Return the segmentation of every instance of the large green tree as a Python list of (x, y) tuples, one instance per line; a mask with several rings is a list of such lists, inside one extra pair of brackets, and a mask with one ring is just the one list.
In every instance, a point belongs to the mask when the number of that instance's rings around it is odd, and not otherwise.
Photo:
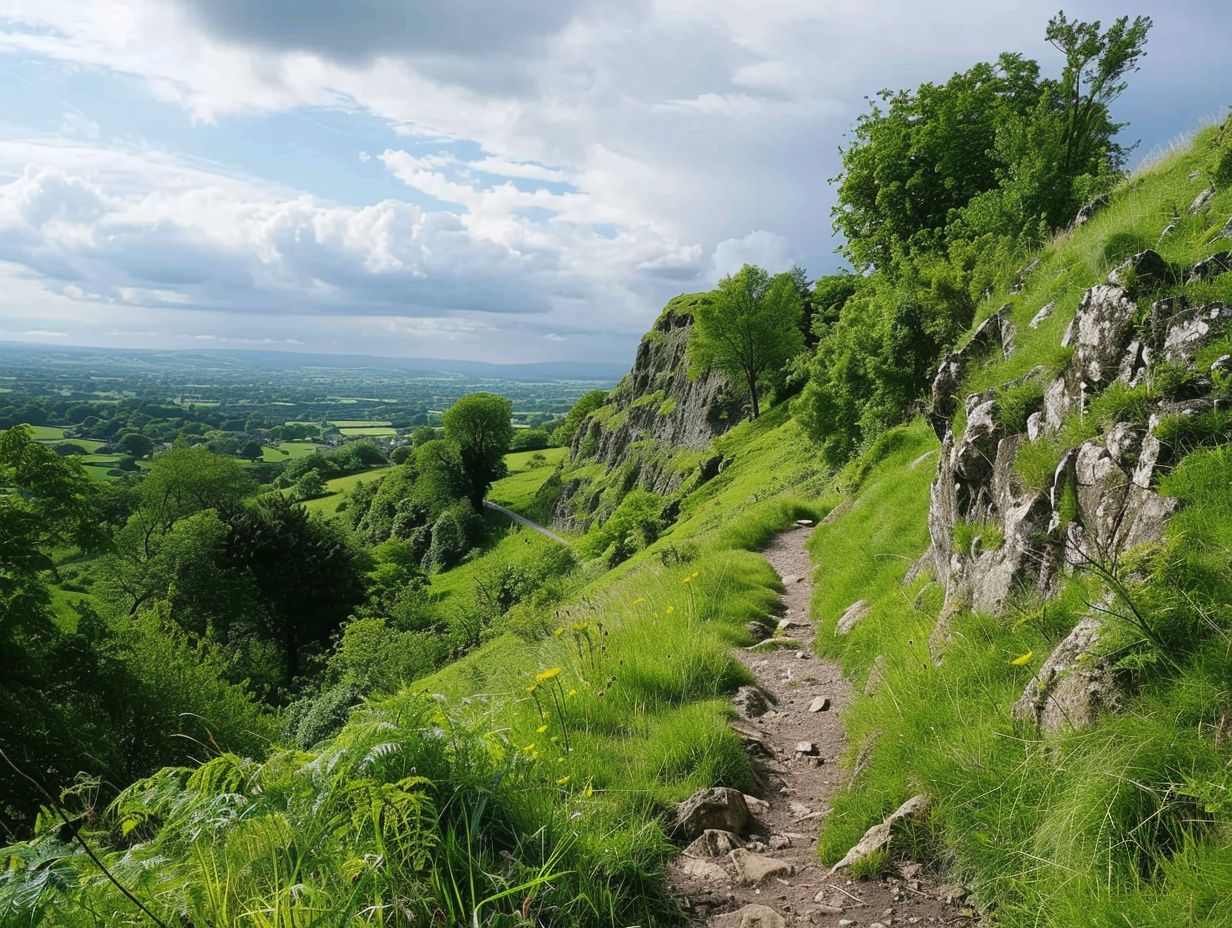
[(761, 393), (770, 375), (780, 372), (791, 358), (803, 350), (804, 342), (801, 326), (803, 309), (797, 276), (790, 272), (772, 276), (754, 265), (745, 265), (740, 271), (723, 279), (711, 299), (699, 301), (694, 310), (694, 323), (688, 346), (689, 367), (695, 374), (714, 369), (720, 370), (747, 390), (753, 419), (760, 415)]
[(258, 620), (261, 634), (280, 648), (284, 664), (284, 682), (289, 684), (302, 672), (304, 651), (322, 648), (364, 596), (366, 560), (344, 529), (329, 521), (314, 517), (301, 505), (280, 494), (272, 494), (225, 515), (230, 529), (226, 544), (226, 563), (250, 577), (262, 602)]
[(483, 499), (492, 482), (505, 474), (503, 456), (509, 449), (513, 437), (512, 406), (508, 399), (492, 393), (474, 393), (460, 399), (444, 414), (443, 421), (446, 439), (458, 448), (468, 484), (468, 498), (475, 511), (481, 511)]

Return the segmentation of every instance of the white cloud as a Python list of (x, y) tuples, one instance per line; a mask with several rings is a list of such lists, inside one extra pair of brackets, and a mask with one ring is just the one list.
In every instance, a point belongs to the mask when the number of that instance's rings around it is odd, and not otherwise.
[[(9, 0), (0, 27), (0, 50), (139, 79), (157, 99), (183, 107), (204, 133), (219, 120), (329, 106), (376, 117), (407, 142), (366, 142), (359, 160), (383, 165), (408, 188), (404, 198), (340, 206), (330, 190), (295, 191), (194, 164), (153, 148), (135, 152), (102, 146), (88, 113), (66, 112), (61, 140), (1, 141), (0, 185), (0, 255), (44, 281), (45, 301), (182, 312), (226, 310), (283, 319), (295, 314), (444, 319), (469, 311), (503, 319), (502, 337), (535, 319), (534, 345), (563, 330), (630, 340), (674, 290), (694, 289), (748, 260), (778, 270), (798, 259), (818, 275), (836, 264), (827, 216), (841, 135), (877, 88), (943, 79), (955, 69), (1014, 48), (1052, 60), (1041, 33), (1054, 8), (1042, 0), (995, 4), (964, 0), (922, 5), (904, 0), (641, 0), (630, 5), (571, 0), (526, 5), (509, 0), (359, 0), (354, 4), (281, 0)], [(1200, 27), (1212, 10), (1177, 4), (1159, 19), (1173, 45), (1153, 48), (1131, 94), (1162, 80), (1180, 81), (1187, 67), (1225, 67), (1218, 31)], [(1109, 0), (1081, 0), (1079, 15), (1106, 18), (1120, 9)], [(453, 338), (491, 338), (491, 332), (454, 332)], [(1222, 86), (1209, 78), (1185, 86)], [(1187, 125), (1169, 124), (1165, 139)]]
[(741, 238), (728, 239), (715, 246), (713, 262), (713, 278), (716, 280), (739, 271), (744, 264), (754, 264), (776, 274), (787, 270), (799, 260), (789, 242), (784, 236), (764, 230), (756, 230)]

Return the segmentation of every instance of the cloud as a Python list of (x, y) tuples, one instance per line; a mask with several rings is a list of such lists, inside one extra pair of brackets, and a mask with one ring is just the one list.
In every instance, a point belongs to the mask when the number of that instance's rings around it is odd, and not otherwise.
[(715, 247), (713, 259), (713, 276), (716, 280), (736, 272), (745, 264), (754, 264), (772, 273), (777, 273), (788, 270), (799, 260), (790, 243), (784, 236), (764, 230), (756, 230), (741, 238), (726, 239)]
[[(309, 196), (184, 165), (185, 178), (173, 179), (174, 165), (162, 157), (149, 166), (133, 153), (92, 150), (78, 159), (91, 165), (89, 178), (64, 167), (24, 164), (9, 183), (0, 182), (0, 260), (21, 265), (41, 280), (45, 288), (71, 300), (150, 307), (269, 314), (363, 314), (430, 318), (462, 311), (487, 315), (577, 316), (579, 305), (598, 305), (627, 318), (630, 332), (640, 327), (639, 307), (670, 295), (655, 268), (664, 264), (699, 269), (700, 248), (663, 238), (652, 229), (596, 229), (593, 220), (610, 216), (583, 194), (520, 189), (509, 182), (490, 184), (447, 177), (428, 162), (400, 151), (386, 151), (381, 159), (407, 184), (456, 205), (438, 210), (391, 198), (366, 206), (333, 205)], [(7, 154), (54, 164), (58, 148), (40, 156), (35, 145), (20, 145)], [(555, 216), (550, 223), (523, 214), (532, 209)], [(0, 146), (0, 176), (5, 169), (5, 150)], [(142, 186), (146, 173), (159, 182)]]
[(545, 340), (556, 342), (563, 342), (568, 341), (568, 338), (555, 332), (550, 332), (544, 335)]
[[(748, 259), (776, 269), (800, 260), (815, 276), (837, 266), (828, 217), (842, 136), (875, 90), (935, 80), (1009, 48), (1040, 57), (1051, 74), (1058, 64), (1041, 33), (1054, 8), (1041, 0), (1002, 4), (955, 0), (926, 5), (900, 0), (641, 0), (623, 5), (583, 0), (356, 0), (355, 4), (282, 0), (10, 0), (0, 24), (0, 53), (145, 87), (155, 100), (183, 108), (200, 137), (239, 115), (263, 130), (262, 117), (327, 108), (385, 128), (362, 140), (365, 180), (385, 169), (404, 189), (365, 197), (324, 177), (310, 190), (291, 189), (167, 154), (175, 140), (155, 138), (138, 150), (110, 149), (93, 139), (89, 111), (65, 119), (61, 139), (0, 140), (0, 256), (41, 282), (48, 305), (119, 306), (129, 311), (248, 313), (253, 329), (312, 317), (320, 338), (350, 337), (326, 317), (361, 319), (372, 338), (389, 337), (378, 320), (444, 318), (472, 313), (497, 321), (501, 343), (534, 352), (550, 346), (546, 334), (567, 332), (577, 351), (589, 337), (630, 345), (668, 295), (702, 286)], [(1148, 57), (1116, 114), (1152, 127), (1143, 150), (1182, 131), (1223, 100), (1210, 96), (1232, 72), (1220, 32), (1205, 27), (1221, 8), (1196, 0), (1162, 14)], [(1107, 19), (1120, 9), (1109, 0), (1082, 0), (1080, 16)], [(452, 335), (484, 344), (494, 333), (475, 330)], [(444, 338), (446, 333), (421, 331), (407, 338)]]

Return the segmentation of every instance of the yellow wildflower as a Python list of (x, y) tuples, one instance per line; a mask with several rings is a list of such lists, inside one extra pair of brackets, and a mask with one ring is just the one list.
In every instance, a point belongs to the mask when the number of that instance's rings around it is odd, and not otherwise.
[(574, 688), (572, 688), (567, 692), (567, 697), (575, 697), (578, 691)]
[(542, 734), (546, 732), (548, 728), (546, 724), (539, 726), (536, 730), (536, 734)]
[(642, 604), (646, 602), (645, 597), (638, 597), (633, 601), (632, 605), (637, 606)]
[(555, 629), (553, 633), (556, 638), (562, 636), (565, 631), (565, 626), (560, 626)]
[(556, 780), (557, 785), (564, 785), (571, 781), (571, 776), (566, 775), (561, 777)]
[(537, 674), (535, 678), (535, 684), (542, 683), (552, 680), (562, 672), (562, 668), (558, 667), (554, 667)]
[(1010, 663), (1015, 666), (1022, 666), (1028, 663), (1033, 656), (1033, 651), (1029, 651), (1012, 660)]
[(674, 606), (670, 605), (666, 608), (665, 613), (666, 615), (670, 615), (674, 613)]
[(523, 749), (524, 752), (530, 754), (534, 753), (536, 747), (534, 742), (533, 742), (526, 745)]

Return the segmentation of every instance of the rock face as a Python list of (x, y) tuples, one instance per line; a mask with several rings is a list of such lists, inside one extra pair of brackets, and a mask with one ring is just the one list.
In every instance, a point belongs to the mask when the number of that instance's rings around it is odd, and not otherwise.
[[(701, 462), (693, 472), (681, 472), (671, 467), (665, 448), (700, 450), (748, 416), (747, 401), (716, 371), (695, 378), (689, 377), (686, 350), (696, 304), (710, 297), (704, 294), (678, 297), (670, 301), (650, 331), (641, 339), (632, 369), (611, 392), (607, 402), (579, 425), (569, 452), (570, 464), (599, 463), (609, 472), (627, 467), (623, 479), (627, 488), (640, 487), (663, 495), (673, 492), (688, 478), (700, 484), (714, 477), (722, 467), (722, 457), (714, 456)], [(595, 508), (588, 499), (574, 499), (587, 490), (583, 482), (565, 480), (553, 512), (552, 523), (570, 530), (583, 530)], [(656, 452), (639, 454), (639, 447)]]
[(709, 830), (717, 830), (742, 835), (746, 833), (751, 822), (751, 817), (743, 795), (740, 791), (730, 788), (716, 787), (699, 791), (678, 805), (674, 835), (679, 839), (692, 842)]
[(1116, 708), (1122, 694), (1112, 669), (1106, 660), (1091, 655), (1099, 642), (1102, 624), (1096, 616), (1088, 616), (1081, 621), (1050, 655), (1014, 706), (1013, 713), (1015, 718), (1034, 725), (1041, 730), (1054, 732), (1066, 727), (1080, 728), (1090, 724), (1101, 712)]
[[(951, 426), (960, 402), (954, 392), (964, 372), (996, 350), (1013, 350), (1007, 309), (989, 318), (967, 345), (942, 360), (933, 383), (931, 421), (943, 439), (937, 475), (932, 487), (929, 520), (934, 573), (945, 589), (950, 622), (962, 606), (996, 614), (1003, 611), (1011, 597), (1024, 590), (1050, 594), (1061, 572), (1071, 566), (1157, 539), (1177, 503), (1156, 491), (1159, 469), (1170, 462), (1155, 431), (1166, 416), (1201, 413), (1224, 402), (1210, 395), (1210, 380), (1190, 380), (1177, 394), (1160, 396), (1144, 421), (1120, 422), (1102, 435), (1062, 451), (1053, 477), (1042, 486), (1025, 486), (1015, 462), (1030, 441), (1054, 441), (1068, 417), (1083, 413), (1095, 397), (1117, 381), (1131, 388), (1154, 382), (1161, 366), (1191, 366), (1200, 350), (1232, 329), (1232, 311), (1223, 302), (1192, 306), (1181, 296), (1158, 300), (1143, 320), (1136, 301), (1118, 279), (1130, 284), (1167, 273), (1167, 266), (1155, 252), (1145, 252), (1133, 257), (1112, 274), (1113, 282), (1097, 285), (1084, 292), (1060, 344), (1073, 352), (1059, 373), (1039, 367), (1010, 383), (963, 398), (966, 423), (960, 435)], [(1035, 382), (1043, 398), (1024, 423), (1006, 423), (999, 413), (999, 398), (1006, 390)], [(952, 628), (934, 634), (933, 647), (942, 648)]]

